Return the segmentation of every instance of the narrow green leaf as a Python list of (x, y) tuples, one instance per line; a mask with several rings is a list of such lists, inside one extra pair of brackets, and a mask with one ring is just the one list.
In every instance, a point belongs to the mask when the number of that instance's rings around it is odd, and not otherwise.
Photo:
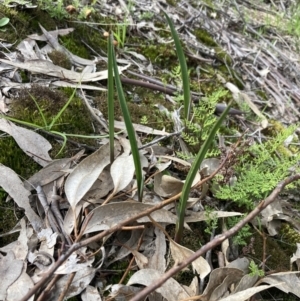
[(111, 34), (108, 38), (108, 99), (107, 97), (108, 105), (108, 111), (109, 131), (110, 151), (110, 162), (112, 163), (114, 159), (114, 95), (113, 68), (113, 50)]
[(184, 118), (188, 121), (189, 117), (191, 102), (190, 87), (189, 76), (185, 57), (179, 38), (172, 21), (171, 20), (165, 12), (165, 16), (169, 25), (173, 39), (175, 43), (176, 50), (178, 57), (181, 70), (181, 75), (183, 87), (184, 99)]
[(7, 120), (12, 121), (16, 123), (20, 124), (36, 129), (44, 129), (44, 127), (34, 124), (24, 121), (16, 119), (15, 118), (4, 115), (0, 115), (0, 118), (3, 118)]
[(39, 113), (41, 116), (45, 126), (45, 129), (48, 130), (48, 125), (45, 117), (41, 109), (34, 96), (29, 93), (30, 96), (35, 103), (35, 104), (38, 109)]
[(73, 99), (75, 95), (76, 91), (77, 88), (75, 88), (72, 94), (69, 98), (67, 102), (64, 106), (53, 119), (50, 125), (49, 126), (49, 130), (51, 130), (51, 128), (55, 125), (56, 121), (60, 118), (63, 113), (69, 105)]
[(143, 187), (144, 183), (140, 159), (137, 142), (136, 140), (135, 133), (130, 116), (130, 115), (125, 98), (121, 82), (117, 64), (115, 57), (114, 50), (112, 47), (112, 53), (114, 74), (118, 97), (123, 116), (129, 140), (130, 141), (131, 149), (134, 161), (136, 177), (137, 181), (138, 189), (138, 197), (139, 201), (142, 201), (143, 191)]
[(52, 133), (62, 137), (63, 139), (63, 143), (59, 151), (56, 155), (57, 158), (59, 155), (63, 150), (66, 146), (67, 140), (67, 139), (66, 135), (60, 132), (53, 131), (49, 131)]
[(179, 202), (179, 206), (177, 208), (178, 216), (179, 214), (178, 221), (176, 227), (175, 241), (178, 243), (180, 242), (182, 236), (184, 221), (185, 213), (187, 202), (192, 184), (194, 179), (207, 152), (211, 144), (214, 140), (215, 136), (223, 121), (227, 115), (229, 111), (231, 102), (226, 109), (215, 123), (208, 136), (197, 155), (193, 163), (185, 181), (182, 191), (182, 194)]

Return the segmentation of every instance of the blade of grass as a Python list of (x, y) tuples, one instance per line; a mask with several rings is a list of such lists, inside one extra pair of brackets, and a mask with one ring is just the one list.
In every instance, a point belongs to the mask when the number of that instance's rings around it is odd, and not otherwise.
[(73, 99), (75, 95), (76, 91), (77, 88), (75, 88), (72, 94), (65, 105), (63, 107), (53, 119), (49, 126), (49, 130), (51, 130), (51, 129), (55, 124), (58, 119), (59, 119), (62, 114), (66, 109), (69, 105)]
[(178, 219), (176, 226), (175, 240), (178, 244), (181, 240), (183, 229), (185, 213), (186, 206), (190, 191), (193, 181), (208, 150), (210, 146), (214, 139), (217, 132), (228, 113), (230, 108), (230, 103), (226, 109), (215, 123), (208, 136), (197, 155), (194, 161), (188, 174), (183, 187), (182, 192), (177, 209)]
[(114, 159), (114, 88), (113, 84), (114, 86), (113, 80), (114, 82), (113, 75), (113, 49), (111, 35), (108, 38), (108, 99), (107, 97), (108, 105), (108, 111), (109, 131), (110, 155), (110, 162), (112, 163)]
[(125, 98), (121, 82), (117, 64), (115, 57), (114, 50), (112, 47), (112, 52), (113, 66), (115, 81), (118, 97), (124, 120), (127, 132), (131, 147), (131, 150), (133, 157), (135, 168), (136, 178), (138, 187), (138, 201), (142, 201), (143, 192), (143, 188), (144, 184), (142, 170), (140, 159), (137, 142), (136, 140), (135, 133), (130, 116), (130, 115)]
[(30, 96), (35, 103), (36, 107), (37, 107), (40, 114), (42, 118), (46, 129), (48, 129), (48, 125), (45, 117), (41, 109), (36, 100), (34, 96), (29, 93)]
[(177, 55), (178, 55), (179, 63), (181, 70), (181, 75), (183, 87), (184, 101), (184, 117), (187, 121), (189, 119), (191, 100), (190, 89), (189, 76), (185, 57), (179, 38), (172, 21), (171, 20), (165, 12), (165, 16), (169, 25), (173, 39), (175, 44)]
[(0, 115), (0, 118), (3, 118), (10, 121), (20, 124), (36, 129), (44, 129), (44, 127), (31, 123), (24, 121), (16, 119), (15, 118), (4, 115)]
[(59, 151), (56, 155), (55, 157), (58, 157), (65, 147), (66, 147), (67, 139), (66, 135), (60, 132), (52, 131), (50, 132), (52, 133), (62, 137), (63, 139), (63, 143)]

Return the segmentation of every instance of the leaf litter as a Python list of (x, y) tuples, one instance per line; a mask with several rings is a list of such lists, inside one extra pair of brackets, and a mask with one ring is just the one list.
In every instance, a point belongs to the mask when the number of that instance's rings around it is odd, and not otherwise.
[[(0, 122), (0, 130), (12, 136), (23, 151), (44, 168), (23, 183), (14, 171), (0, 164), (0, 185), (24, 212), (25, 216), (20, 223), (18, 240), (0, 249), (0, 274), (2, 281), (0, 292), (0, 300), (19, 300), (44, 275), (58, 258), (73, 242), (77, 243), (92, 235), (111, 228), (126, 219), (152, 207), (149, 203), (138, 203), (131, 197), (134, 184), (134, 172), (131, 156), (124, 145), (116, 142), (118, 147), (113, 165), (109, 162), (108, 144), (104, 144), (96, 151), (82, 160), (83, 152), (71, 158), (52, 160), (48, 153), (51, 147), (47, 140), (35, 132), (16, 125), (2, 118)], [(125, 228), (102, 241), (95, 241), (73, 253), (55, 273), (63, 275), (49, 292), (49, 300), (57, 300), (69, 285), (65, 298), (81, 295), (82, 300), (105, 300), (106, 296), (128, 300), (141, 289), (134, 284), (146, 286), (159, 279), (168, 268), (167, 259), (176, 263), (185, 260), (193, 251), (169, 239), (168, 244), (164, 232), (154, 225), (158, 223), (163, 227), (176, 223), (176, 214), (171, 207), (153, 212), (150, 217), (138, 218), (129, 230)], [(202, 296), (206, 300), (246, 300), (260, 291), (276, 286), (283, 291), (300, 297), (298, 276), (293, 272), (277, 273), (260, 278), (260, 282), (269, 284), (254, 287), (258, 277), (251, 276), (248, 271), (249, 263), (235, 260), (225, 267), (213, 269), (208, 260), (201, 257), (191, 265), (196, 275), (187, 288), (172, 277), (155, 291), (156, 300), (186, 300), (199, 294), (201, 282), (196, 279), (210, 277)], [(53, 78), (44, 80), (44, 84), (59, 87), (67, 86), (102, 91), (101, 87), (81, 84), (107, 79), (107, 71), (94, 72), (96, 60), (83, 59), (69, 52), (58, 43), (58, 35), (67, 34), (74, 29), (61, 29), (47, 32), (41, 25), (42, 35), (33, 34), (19, 44), (18, 49), (22, 55), (21, 61), (9, 53), (5, 59), (0, 59), (0, 72), (10, 72), (17, 69), (26, 70)], [(291, 99), (299, 103), (300, 95), (293, 81), (282, 77), (270, 62), (271, 68), (262, 70), (252, 69), (245, 63), (241, 67), (246, 75), (264, 85), (273, 98), (269, 103), (275, 115), (282, 115), (292, 121), (299, 115), (293, 105), (286, 107), (282, 102), (282, 90), (276, 86), (288, 86)], [(162, 156), (152, 153), (157, 163), (148, 166), (144, 164), (145, 170), (157, 167), (161, 173), (154, 177), (154, 191), (161, 199), (176, 195), (182, 188), (182, 181), (174, 176), (164, 175), (163, 171), (172, 166), (172, 160), (190, 167), (190, 162), (170, 156), (170, 161), (161, 162)], [(104, 274), (109, 273), (108, 267), (125, 258), (133, 258), (135, 264), (131, 267), (131, 275), (126, 285), (105, 282)], [(225, 86), (232, 92), (232, 96), (237, 103), (247, 102), (252, 111), (261, 119), (260, 128), (267, 128), (267, 120), (255, 103), (262, 103), (250, 91), (242, 92), (234, 84), (227, 82)], [(237, 34), (233, 41), (228, 34), (223, 32), (221, 43), (232, 41), (231, 51), (238, 57), (251, 57), (252, 41), (249, 36), (244, 42), (247, 47), (238, 47), (243, 38)], [(45, 56), (54, 49), (63, 51), (81, 71), (68, 70), (53, 64)], [(207, 60), (214, 55), (212, 50), (190, 43), (195, 37), (190, 31), (180, 37), (191, 47), (189, 55), (199, 60)], [(128, 51), (126, 58), (117, 60), (127, 66), (119, 68), (120, 73), (134, 63), (141, 70), (148, 70), (152, 68), (144, 56), (133, 51)], [(262, 222), (272, 236), (276, 233), (276, 220), (283, 212), (281, 207), (275, 205), (264, 212)], [(148, 39), (155, 37), (160, 42), (169, 42), (157, 34), (160, 29), (152, 22), (139, 21), (135, 24), (140, 35)], [(207, 220), (208, 216), (191, 206), (186, 215), (186, 224)], [(14, 82), (10, 76), (0, 79), (5, 85), (4, 92), (32, 85)], [(167, 136), (167, 132), (136, 124), (134, 130), (148, 134)], [(224, 25), (200, 11), (200, 14), (216, 32)], [(217, 218), (242, 215), (240, 212), (213, 211)], [(277, 62), (276, 56), (268, 55), (267, 50), (256, 57), (261, 63), (271, 58)], [(167, 6), (167, 9), (180, 24), (185, 24), (183, 18)], [(7, 113), (6, 96), (1, 96), (0, 108), (3, 113)], [(153, 3), (151, 10), (157, 13), (164, 9), (160, 3)], [(298, 70), (298, 62), (294, 66), (288, 64), (286, 72)], [(192, 15), (199, 12), (190, 6), (185, 12)], [(276, 49), (277, 53), (286, 63), (287, 55)], [(35, 40), (48, 42), (41, 50)], [(207, 58), (200, 57), (192, 48), (206, 54)], [(55, 199), (59, 203), (58, 207), (61, 215), (54, 210)], [(291, 261), (299, 263), (298, 250)], [(124, 123), (118, 122), (116, 127), (124, 130)], [(101, 249), (101, 265), (96, 254)], [(45, 206), (41, 206), (41, 197), (45, 199)], [(70, 281), (70, 275), (74, 272), (74, 278)], [(228, 15), (236, 13), (230, 9)], [(269, 74), (276, 80), (270, 81)], [(94, 277), (98, 272), (101, 277)], [(209, 167), (215, 163), (208, 162)]]

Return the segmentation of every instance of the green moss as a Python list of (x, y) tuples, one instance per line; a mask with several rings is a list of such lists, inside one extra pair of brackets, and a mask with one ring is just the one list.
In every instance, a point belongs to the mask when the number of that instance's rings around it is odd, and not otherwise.
[(194, 30), (194, 33), (198, 40), (208, 47), (217, 47), (218, 45), (208, 32), (206, 30), (199, 28), (198, 28)]
[[(131, 91), (138, 95), (141, 100), (141, 103), (136, 103), (128, 97), (127, 100), (128, 109), (129, 109), (132, 122), (135, 123), (140, 124), (141, 120), (146, 115), (148, 120), (147, 126), (160, 130), (164, 128), (168, 132), (173, 132), (173, 124), (170, 119), (167, 118), (165, 114), (160, 112), (158, 108), (154, 105), (160, 104), (164, 106), (170, 110), (173, 110), (173, 106), (171, 105), (163, 99), (159, 99), (156, 93), (150, 90), (138, 87), (124, 86), (124, 91)], [(107, 113), (108, 112), (106, 95), (103, 95), (95, 97), (95, 102), (96, 106), (103, 114), (106, 119), (108, 118)], [(119, 102), (116, 95), (115, 97), (114, 106), (114, 114), (116, 120), (122, 120), (122, 113)], [(144, 137), (143, 142), (144, 143), (146, 138), (148, 137)]]
[(69, 51), (78, 56), (84, 58), (90, 58), (89, 52), (88, 51), (84, 45), (80, 42), (78, 41), (77, 34), (79, 33), (75, 33), (73, 32), (65, 36), (60, 37), (60, 41), (62, 45), (66, 47)]
[(67, 69), (71, 69), (72, 65), (68, 57), (65, 53), (55, 50), (52, 51), (52, 52), (48, 54), (49, 58), (52, 60), (53, 64), (64, 68)]
[(179, 1), (173, 0), (168, 0), (166, 1), (167, 3), (168, 4), (175, 7), (177, 6), (177, 2)]
[(266, 263), (265, 263), (269, 270), (284, 271), (288, 271), (290, 268), (290, 258), (295, 250), (295, 248), (292, 250), (288, 247), (286, 243), (282, 243), (282, 242), (271, 237), (267, 237), (266, 242), (266, 254), (263, 254), (264, 249), (263, 246), (263, 240), (261, 236), (256, 232), (253, 236), (255, 240), (253, 244), (254, 248), (254, 253), (255, 259), (254, 257), (256, 263), (261, 263), (264, 255), (269, 257)]
[[(8, 202), (5, 201), (7, 197), (7, 195), (0, 187), (0, 208), (1, 206), (0, 215), (0, 233), (3, 234), (9, 232), (17, 223), (19, 217), (21, 217), (21, 212), (16, 211), (15, 208), (14, 203), (12, 200)], [(17, 239), (19, 234), (17, 233), (8, 236), (0, 237), (0, 247), (4, 246)]]
[(300, 243), (300, 235), (298, 231), (297, 231), (288, 224), (286, 223), (284, 223), (281, 228), (280, 230), (280, 234), (282, 238), (282, 240), (286, 242), (289, 246), (290, 245), (292, 250), (290, 251), (294, 251), (296, 243)]
[[(26, 90), (22, 93), (20, 93), (20, 98), (16, 99), (13, 108), (13, 117), (17, 119), (21, 120), (44, 127), (45, 125), (42, 117), (32, 97), (35, 99), (44, 115), (47, 123), (49, 125), (53, 119), (63, 107), (73, 92), (73, 89), (69, 88), (64, 88), (63, 91), (55, 91), (45, 87), (37, 86), (33, 86), (30, 90)], [(89, 135), (93, 134), (92, 122), (90, 115), (81, 99), (75, 96), (69, 105), (57, 121), (51, 130), (62, 133), (82, 135)], [(52, 156), (56, 155), (61, 146), (56, 140), (46, 137), (53, 144)], [(96, 142), (91, 139), (86, 140), (86, 139), (73, 137), (72, 140), (78, 141), (80, 143), (87, 143), (91, 145), (96, 145)], [(62, 155), (73, 155), (66, 150)]]
[(175, 47), (171, 47), (167, 44), (163, 45), (157, 44), (143, 44), (139, 47), (138, 51), (151, 61), (151, 62), (156, 64), (163, 68), (169, 67), (174, 65), (178, 65), (178, 58), (176, 54)]

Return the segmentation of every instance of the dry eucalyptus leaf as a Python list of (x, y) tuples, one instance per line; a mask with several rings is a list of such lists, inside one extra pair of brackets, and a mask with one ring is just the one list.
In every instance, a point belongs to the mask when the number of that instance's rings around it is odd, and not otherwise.
[[(90, 283), (94, 277), (95, 275), (96, 269), (89, 267), (85, 267), (77, 272), (71, 284), (65, 297), (67, 299), (80, 294)], [(53, 295), (47, 300), (49, 301), (57, 301), (59, 296), (65, 288), (67, 282), (68, 282), (70, 275), (64, 275), (63, 277), (59, 279), (54, 287), (53, 291)]]
[(91, 266), (94, 260), (94, 257), (89, 258), (89, 260), (82, 263), (77, 262), (80, 261), (80, 258), (78, 258), (77, 254), (73, 253), (63, 264), (59, 266), (59, 267), (55, 272), (55, 274), (70, 274), (74, 272), (78, 272), (78, 271), (83, 269), (83, 268)]
[(64, 158), (62, 159), (54, 160), (39, 171), (36, 173), (26, 181), (25, 181), (24, 185), (28, 190), (32, 190), (32, 186), (37, 187), (38, 185), (43, 186), (45, 185), (53, 182), (62, 176), (66, 175), (68, 173), (64, 170), (68, 170), (70, 167), (73, 159), (71, 158)]
[(244, 291), (246, 289), (254, 287), (255, 284), (259, 278), (259, 276), (258, 275), (254, 275), (246, 274), (246, 275), (242, 277), (242, 278), (236, 287), (234, 291), (234, 293), (241, 292), (239, 291)]
[[(73, 82), (79, 83), (83, 82), (87, 82), (96, 81), (107, 79), (108, 75), (107, 70), (88, 74), (84, 74), (66, 69), (55, 65), (49, 61), (45, 60), (34, 60), (27, 62), (21, 63), (23, 62), (14, 62), (0, 58), (0, 62), (13, 66), (18, 68), (27, 70), (31, 72), (43, 74), (63, 79), (67, 79)], [(129, 65), (124, 67), (118, 67), (120, 73), (125, 70), (129, 67)]]
[[(57, 38), (59, 36), (57, 35), (63, 36), (69, 34), (69, 33), (74, 31), (74, 28), (67, 28), (63, 29), (57, 29), (53, 31), (49, 31), (47, 32)], [(44, 34), (40, 35), (36, 34), (32, 34), (27, 37), (33, 40), (43, 41), (47, 41), (47, 39)]]
[(232, 268), (228, 268), (224, 267), (226, 268), (218, 268), (213, 270), (210, 275), (208, 284), (207, 285), (203, 294), (208, 300), (219, 300), (228, 289), (231, 285), (231, 284), (239, 282), (242, 277), (243, 277), (243, 273), (241, 270)]
[[(31, 278), (25, 271), (25, 269), (23, 269), (23, 271), (16, 281), (8, 288), (7, 293), (7, 297), (4, 301), (13, 301), (22, 299), (25, 294), (34, 287), (34, 284)], [(30, 301), (34, 301), (34, 295), (28, 299), (26, 300)]]
[(7, 289), (16, 281), (21, 274), (22, 273), (23, 265), (23, 260), (16, 260), (14, 253), (11, 251), (9, 252), (8, 252), (6, 256), (0, 257), (0, 276), (1, 280), (0, 291), (0, 300), (6, 300)]
[(20, 260), (24, 260), (27, 258), (28, 250), (28, 239), (27, 234), (26, 223), (24, 219), (22, 219), (21, 222), (21, 230), (18, 238), (17, 243), (14, 249), (14, 252), (16, 259)]
[(146, 256), (145, 256), (141, 253), (135, 250), (133, 250), (131, 251), (133, 255), (135, 258), (136, 263), (139, 268), (139, 269), (143, 269), (147, 266), (148, 262), (148, 260)]
[(282, 284), (276, 287), (286, 293), (291, 293), (295, 295), (299, 298), (300, 298), (300, 281), (298, 276), (299, 272), (282, 272), (273, 274), (267, 276), (262, 279), (261, 280), (262, 283), (267, 283), (271, 285), (275, 285)]
[(113, 298), (113, 300), (130, 301), (132, 297), (140, 291), (143, 289), (120, 284), (116, 284), (111, 286), (111, 292), (109, 295), (109, 297)]
[[(109, 229), (114, 226), (123, 221), (154, 206), (138, 202), (132, 201), (126, 202), (114, 203), (108, 204), (98, 207), (91, 211), (87, 217), (92, 216), (83, 234)], [(175, 215), (168, 211), (163, 209), (161, 209), (151, 213), (151, 217), (157, 222), (169, 224), (175, 224), (177, 219)], [(150, 222), (149, 217), (144, 217), (137, 220), (138, 223)]]
[(123, 189), (128, 186), (131, 181), (132, 180), (135, 169), (135, 167), (132, 155), (125, 155), (127, 154), (119, 156), (112, 164), (110, 170), (112, 179), (114, 184), (114, 189), (112, 193), (114, 195)]
[(43, 228), (43, 223), (39, 216), (36, 214), (30, 206), (29, 200), (30, 192), (26, 189), (24, 187), (22, 182), (14, 171), (4, 165), (0, 164), (0, 185), (13, 199), (19, 207), (24, 208), (25, 214), (30, 222), (32, 226), (37, 233)]
[(169, 197), (173, 195), (176, 195), (182, 189), (183, 185), (182, 181), (170, 176), (164, 175), (161, 173), (159, 173), (154, 176), (154, 192), (160, 196), (163, 197)]
[(0, 130), (7, 133), (12, 136), (21, 149), (30, 157), (35, 161), (42, 166), (45, 166), (51, 162), (52, 160), (48, 153), (52, 147), (50, 143), (43, 137), (35, 132), (22, 127), (20, 127), (9, 121), (1, 117), (0, 122)]
[(300, 268), (300, 243), (296, 243), (297, 246), (296, 253), (293, 254), (293, 256), (290, 260), (291, 264), (293, 264), (293, 262), (296, 262), (298, 270), (299, 272)]
[(247, 103), (247, 104), (251, 109), (261, 120), (260, 125), (261, 123), (262, 128), (266, 128), (268, 126), (268, 122), (266, 118), (260, 111), (256, 105), (255, 105), (247, 94), (241, 91), (240, 91), (238, 87), (231, 83), (227, 82), (225, 85), (226, 88), (232, 92), (233, 99), (237, 102), (237, 104), (241, 105), (245, 103)]
[[(84, 196), (89, 190), (97, 179), (103, 170), (110, 162), (110, 148), (109, 143), (101, 147), (95, 152), (80, 162), (74, 169), (68, 177), (65, 184), (65, 191), (68, 201), (73, 209), (74, 210), (77, 204)], [(116, 149), (117, 143), (115, 147)]]
[(88, 285), (84, 291), (82, 292), (81, 297), (82, 301), (101, 301), (102, 299), (98, 291), (95, 287)]
[[(155, 234), (155, 238), (154, 245), (152, 244), (147, 244), (146, 246), (143, 254), (148, 257), (148, 264), (147, 268), (154, 269), (162, 273), (165, 272), (166, 268), (166, 240), (164, 232), (156, 227), (155, 228), (154, 230)], [(152, 256), (149, 255), (151, 254)]]
[[(183, 299), (189, 298), (190, 297), (180, 284), (175, 280), (172, 278), (170, 278), (160, 287), (156, 289), (156, 292), (160, 293), (163, 297), (169, 301), (177, 301)], [(154, 281), (156, 281), (161, 278), (162, 274), (159, 272), (153, 269), (144, 269), (136, 272), (129, 280), (127, 284), (128, 285), (132, 285), (137, 284), (141, 285), (148, 286)]]
[[(170, 247), (172, 256), (175, 262), (176, 263), (180, 263), (182, 262), (195, 253), (195, 252), (189, 249), (178, 244), (170, 238)], [(193, 269), (194, 268), (200, 276), (201, 279), (204, 279), (211, 271), (210, 264), (209, 266), (208, 262), (201, 256), (192, 262)]]
[(237, 293), (231, 294), (224, 298), (218, 300), (220, 301), (245, 301), (247, 300), (254, 295), (262, 291), (278, 285), (278, 288), (280, 288), (279, 284), (275, 285), (264, 285), (256, 287), (249, 288), (245, 290), (241, 291)]
[(98, 178), (94, 183), (88, 192), (84, 195), (83, 200), (87, 201), (90, 203), (96, 203), (102, 198), (108, 195), (109, 191), (111, 191), (114, 187), (113, 181), (110, 172), (107, 170), (103, 170), (99, 177)]

